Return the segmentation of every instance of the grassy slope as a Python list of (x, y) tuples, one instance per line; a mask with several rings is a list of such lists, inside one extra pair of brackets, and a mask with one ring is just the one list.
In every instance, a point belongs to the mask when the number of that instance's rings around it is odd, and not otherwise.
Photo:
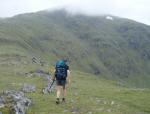
[[(14, 67), (14, 68), (6, 66), (0, 67), (0, 73), (1, 71), (0, 78), (1, 78), (0, 83), (0, 90), (12, 90), (12, 89), (19, 90), (22, 86), (23, 83), (26, 83), (36, 85), (37, 89), (38, 90), (34, 93), (28, 94), (25, 95), (32, 99), (32, 105), (29, 109), (27, 113), (28, 114), (51, 114), (49, 113), (56, 114), (71, 114), (71, 111), (77, 111), (77, 113), (83, 114), (87, 114), (92, 112), (92, 114), (126, 114), (150, 114), (150, 90), (146, 89), (140, 90), (142, 89), (135, 89), (124, 87), (119, 86), (116, 81), (110, 81), (93, 76), (90, 74), (77, 71), (71, 71), (72, 76), (71, 74), (72, 80), (71, 86), (68, 90), (68, 97), (67, 102), (66, 104), (62, 104), (58, 106), (55, 103), (55, 93), (53, 93), (49, 95), (43, 95), (41, 92), (42, 88), (46, 85), (47, 82), (43, 79), (38, 77), (26, 77), (18, 74), (17, 72), (28, 72), (32, 70), (38, 69), (42, 69), (46, 71), (48, 71), (48, 67), (42, 67), (35, 65), (31, 64), (29, 65)], [(7, 113), (6, 110), (2, 110), (2, 112)]]
[(149, 45), (150, 41), (149, 37), (150, 35), (150, 27), (145, 25), (128, 20), (114, 17), (114, 21), (106, 20), (105, 17), (92, 17), (83, 15), (69, 16), (66, 12), (62, 11), (57, 11), (55, 12), (42, 12), (30, 14), (19, 15), (12, 18), (5, 19), (0, 21), (0, 56), (6, 55), (5, 57), (13, 55), (13, 56), (17, 55), (26, 56), (30, 58), (34, 56), (42, 58), (45, 61), (50, 61), (52, 65), (59, 58), (66, 56), (71, 60), (71, 68), (77, 70), (84, 71), (102, 76), (108, 79), (112, 79), (126, 81), (132, 85), (139, 87), (150, 87), (150, 76), (149, 78), (150, 70), (150, 51), (149, 53), (150, 47)]

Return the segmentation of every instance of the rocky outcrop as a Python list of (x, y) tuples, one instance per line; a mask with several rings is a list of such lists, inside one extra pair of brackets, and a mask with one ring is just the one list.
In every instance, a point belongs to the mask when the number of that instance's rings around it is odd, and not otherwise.
[(36, 87), (34, 85), (24, 84), (22, 90), (23, 92), (28, 93), (35, 92), (36, 91)]
[(50, 79), (51, 80), (47, 82), (49, 83), (44, 87), (42, 93), (43, 91), (43, 94), (51, 93), (55, 90), (55, 86), (56, 86), (55, 82), (54, 82)]
[(5, 100), (3, 96), (0, 96), (0, 108), (3, 108), (5, 105), (4, 106)]
[(31, 104), (31, 100), (25, 97), (24, 93), (19, 91), (20, 92), (14, 91), (8, 91), (4, 92), (2, 96), (0, 98), (0, 106), (5, 107), (3, 106), (7, 106), (7, 108), (9, 104), (9, 107), (15, 114), (25, 114), (26, 111)]
[(50, 74), (49, 73), (42, 70), (39, 70), (39, 69), (35, 71), (31, 71), (27, 73), (25, 73), (25, 76), (30, 77), (41, 77), (46, 79), (47, 80), (51, 79), (50, 78)]
[[(53, 81), (52, 82), (52, 77), (49, 72), (44, 71), (39, 69), (36, 69), (38, 70), (27, 72), (29, 73), (18, 73), (18, 75), (23, 76), (30, 77), (28, 78), (33, 77), (39, 77), (45, 79), (46, 82), (47, 80), (47, 82), (46, 86), (42, 89), (42, 93), (45, 94), (50, 93), (54, 91), (55, 91), (55, 84), (56, 86), (55, 82), (52, 87), (50, 87)], [(24, 84), (23, 88), (22, 89), (23, 92), (27, 92), (27, 93), (31, 92), (35, 92), (36, 91), (36, 87), (32, 85)]]
[[(55, 89), (55, 85), (57, 84), (53, 83), (52, 87), (50, 87), (53, 81), (52, 82), (51, 75), (49, 73), (42, 70), (38, 70), (40, 69), (37, 70), (28, 72), (29, 73), (25, 73), (25, 76), (30, 77), (39, 77), (43, 78), (47, 81), (47, 85), (44, 87), (42, 91), (44, 95), (45, 94), (50, 93), (54, 91)], [(30, 91), (29, 89), (33, 90), (31, 89), (35, 90), (32, 88), (34, 87), (26, 87), (28, 92), (28, 89)], [(32, 93), (33, 92), (35, 91), (32, 91)]]
[(33, 58), (31, 59), (33, 64), (38, 64), (42, 66), (48, 65), (45, 63), (47, 62), (45, 62), (39, 58), (35, 57), (31, 57)]

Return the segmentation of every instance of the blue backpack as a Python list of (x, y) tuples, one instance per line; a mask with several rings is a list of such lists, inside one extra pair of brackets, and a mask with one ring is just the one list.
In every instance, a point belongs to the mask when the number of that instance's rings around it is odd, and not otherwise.
[(67, 76), (67, 67), (66, 63), (62, 60), (61, 60), (56, 63), (55, 72), (55, 76), (57, 80), (66, 80)]

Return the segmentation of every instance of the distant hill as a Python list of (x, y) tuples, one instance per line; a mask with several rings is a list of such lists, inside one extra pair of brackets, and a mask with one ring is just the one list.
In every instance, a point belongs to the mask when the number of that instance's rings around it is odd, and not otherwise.
[(74, 69), (92, 73), (99, 76), (124, 82), (124, 81), (136, 86), (143, 87), (150, 87), (150, 26), (145, 25), (134, 21), (109, 15), (97, 16), (76, 15), (72, 15), (63, 10), (56, 10), (58, 11), (49, 12), (43, 11), (35, 13), (26, 14), (18, 15), (13, 17), (0, 20), (0, 58), (6, 57), (17, 56), (28, 58), (35, 57), (39, 57), (46, 61), (51, 62), (49, 63), (54, 64), (57, 59), (62, 57), (66, 57), (70, 59), (71, 68)]

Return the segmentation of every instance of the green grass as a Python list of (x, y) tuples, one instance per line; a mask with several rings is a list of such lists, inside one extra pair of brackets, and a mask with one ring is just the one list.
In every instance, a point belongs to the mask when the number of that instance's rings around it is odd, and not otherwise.
[(149, 37), (150, 31), (150, 27), (143, 24), (139, 23), (129, 20), (121, 18), (115, 17), (113, 21), (106, 20), (106, 16), (97, 16), (75, 15), (69, 15), (66, 11), (62, 10), (51, 12), (46, 12), (44, 11), (35, 13), (19, 15), (11, 18), (7, 18), (0, 21), (0, 56), (9, 55), (16, 55), (25, 56), (29, 58), (35, 57), (40, 58), (46, 62), (51, 61), (51, 64), (55, 64), (55, 60), (65, 57), (70, 59), (71, 63), (71, 69), (74, 69), (103, 76), (107, 79), (112, 79), (124, 81), (126, 80), (128, 84), (137, 87), (150, 88), (150, 69), (150, 51), (150, 41)]
[[(31, 71), (38, 69), (42, 69), (46, 71), (50, 68), (45, 67), (41, 67), (36, 65), (25, 65), (23, 66), (15, 67), (14, 66), (12, 70), (12, 66), (8, 67), (0, 67), (0, 72), (1, 72), (0, 76), (1, 80), (0, 81), (0, 88), (1, 92), (7, 90), (20, 90), (22, 86), (23, 83), (26, 83), (36, 85), (37, 91), (34, 93), (30, 93), (26, 94), (27, 97), (32, 99), (32, 104), (30, 108), (28, 109), (27, 114), (72, 114), (72, 111), (77, 111), (77, 114), (87, 114), (92, 112), (92, 114), (150, 114), (150, 90), (148, 89), (143, 89), (143, 90), (136, 88), (138, 89), (129, 88), (125, 87), (121, 87), (117, 85), (117, 82), (113, 81), (106, 80), (92, 75), (87, 73), (76, 71), (71, 71), (71, 81), (72, 79), (71, 85), (68, 89), (68, 93), (67, 102), (64, 104), (56, 105), (55, 102), (55, 92), (50, 94), (43, 95), (42, 93), (42, 89), (47, 83), (43, 78), (37, 77), (26, 77), (22, 75), (18, 75), (17, 71), (18, 72), (22, 72), (23, 73)], [(1, 109), (1, 111), (5, 114), (7, 114), (5, 109)]]
[[(133, 21), (114, 17), (114, 21), (106, 20), (105, 17), (92, 17), (83, 15), (69, 16), (65, 11), (57, 11), (55, 12), (42, 12), (17, 16), (8, 19), (0, 20), (0, 63), (4, 63), (0, 67), (0, 93), (6, 90), (20, 90), (24, 83), (36, 85), (37, 91), (34, 93), (26, 94), (33, 102), (27, 113), (28, 114), (70, 114), (75, 110), (79, 114), (121, 114), (150, 114), (150, 89), (139, 89), (142, 88), (150, 88), (150, 69), (150, 52), (149, 54), (150, 47), (150, 38), (149, 40), (150, 27)], [(72, 81), (71, 86), (68, 90), (68, 94), (67, 103), (56, 106), (55, 101), (56, 93), (44, 95), (42, 93), (42, 88), (48, 83), (42, 77), (26, 77), (22, 74), (39, 69), (49, 71), (49, 68), (31, 64), (31, 58), (33, 57), (40, 58), (49, 64), (54, 65), (57, 59), (64, 57), (68, 57), (70, 60), (71, 73)], [(26, 62), (26, 64), (12, 66), (9, 62), (18, 61)], [(0, 109), (4, 114), (8, 114), (8, 109)], [(97, 77), (92, 75), (98, 71)]]

